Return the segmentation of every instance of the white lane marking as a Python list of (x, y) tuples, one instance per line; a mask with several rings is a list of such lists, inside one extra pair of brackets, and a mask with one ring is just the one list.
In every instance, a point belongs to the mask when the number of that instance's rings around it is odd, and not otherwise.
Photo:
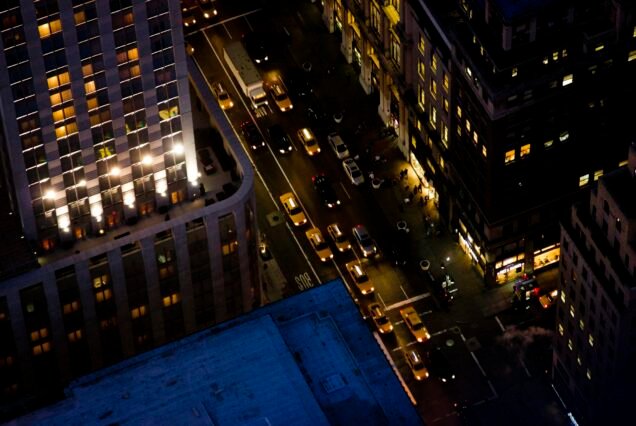
[(299, 240), (298, 240), (293, 231), (288, 221), (285, 221), (287, 228), (294, 239), (302, 254), (313, 273), (319, 285), (321, 284), (321, 280), (309, 259), (307, 255), (300, 244)]
[(233, 39), (231, 34), (227, 26), (223, 23), (222, 25), (227, 34), (230, 39)]
[(383, 305), (384, 309), (385, 311), (386, 309), (386, 305), (380, 294), (381, 293), (376, 293), (379, 300), (382, 305)]
[(498, 394), (490, 380), (488, 379), (487, 381), (490, 388), (493, 394), (493, 397), (492, 395), (491, 399), (495, 399), (498, 398)]
[(497, 315), (495, 315), (495, 319), (499, 326), (502, 332), (505, 332), (505, 328), (500, 320)]
[(351, 197), (347, 190), (346, 189), (343, 183), (341, 181), (339, 182), (343, 190), (349, 199), (351, 199)]
[(393, 349), (392, 348), (392, 352), (396, 352), (397, 351), (402, 350), (402, 346), (399, 346), (397, 347)]
[(434, 333), (431, 333), (431, 336), (435, 336), (445, 333), (450, 330), (447, 328), (445, 329), (444, 329)]
[(427, 297), (430, 297), (430, 293), (427, 292), (399, 302), (393, 304), (386, 307), (385, 311), (389, 311), (406, 305), (413, 302), (423, 299)]
[(401, 289), (406, 299), (410, 298), (408, 296), (408, 295), (402, 286), (403, 285), (400, 285), (400, 289)]
[[(482, 374), (487, 381), (488, 384), (494, 396), (490, 399), (494, 399), (498, 397), (498, 394), (495, 389), (487, 375), (485, 371), (478, 360), (474, 352), (470, 350), (470, 353), (473, 359), (477, 365)], [(460, 337), (465, 344), (466, 340), (466, 339), (460, 329)]]
[(479, 362), (474, 352), (470, 352), (471, 355), (481, 372), (484, 377), (487, 378), (487, 376), (483, 368)]

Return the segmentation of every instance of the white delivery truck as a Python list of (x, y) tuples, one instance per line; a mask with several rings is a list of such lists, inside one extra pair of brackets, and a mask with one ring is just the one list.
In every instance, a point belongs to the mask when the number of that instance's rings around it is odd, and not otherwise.
[(224, 58), (230, 70), (241, 87), (242, 91), (250, 100), (255, 109), (268, 104), (267, 96), (263, 86), (263, 80), (256, 67), (243, 46), (239, 41), (228, 43), (224, 48)]

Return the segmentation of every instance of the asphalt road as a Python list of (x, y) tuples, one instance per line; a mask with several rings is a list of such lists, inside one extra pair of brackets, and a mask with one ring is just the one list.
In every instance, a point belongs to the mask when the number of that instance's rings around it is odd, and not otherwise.
[[(273, 254), (286, 278), (287, 286), (278, 293), (287, 296), (339, 277), (349, 284), (354, 298), (363, 307), (372, 301), (380, 301), (394, 327), (393, 333), (379, 337), (388, 356), (415, 401), (426, 424), (445, 425), (468, 424), (505, 424), (515, 418), (518, 424), (562, 424), (552, 399), (537, 402), (538, 409), (530, 405), (545, 393), (545, 370), (549, 364), (549, 335), (540, 331), (554, 328), (554, 316), (537, 305), (521, 312), (510, 310), (508, 290), (485, 293), (464, 255), (450, 242), (443, 250), (412, 233), (408, 245), (413, 260), (451, 255), (454, 260), (447, 268), (463, 278), (460, 295), (449, 311), (441, 309), (422, 279), (415, 261), (402, 268), (394, 267), (388, 256), (388, 231), (396, 225), (386, 205), (400, 200), (399, 191), (372, 189), (368, 182), (358, 187), (347, 181), (341, 162), (327, 145), (326, 134), (333, 130), (340, 132), (353, 155), (361, 153), (369, 144), (386, 142), (378, 137), (379, 122), (377, 107), (352, 78), (355, 74), (339, 53), (336, 36), (327, 33), (319, 18), (317, 6), (308, 2), (279, 2), (277, 7), (264, 8), (257, 1), (227, 2), (218, 1), (219, 18), (187, 33), (187, 39), (195, 48), (194, 58), (209, 82), (221, 81), (236, 103), (226, 114), (240, 136), (240, 123), (252, 119), (267, 138), (267, 128), (275, 123), (283, 127), (293, 142), (293, 152), (280, 156), (268, 146), (255, 152), (245, 146), (259, 177), (256, 181), (257, 213), (260, 231), (265, 234)], [(258, 66), (265, 77), (278, 73), (284, 77), (305, 62), (311, 62), (312, 68), (307, 77), (315, 92), (308, 98), (291, 97), (294, 107), (290, 112), (279, 112), (270, 96), (269, 107), (255, 112), (248, 107), (222, 58), (222, 45), (251, 31), (290, 34), (288, 40), (275, 48), (268, 63)], [(334, 252), (333, 261), (321, 262), (306, 238), (305, 231), (311, 226), (317, 226), (327, 238), (326, 226), (336, 221), (347, 233), (358, 223), (366, 225), (379, 247), (379, 255), (365, 260), (358, 249), (345, 253)], [(435, 347), (442, 347), (457, 378), (444, 384), (433, 375), (428, 380), (416, 381), (405, 360), (404, 353), (414, 349), (424, 356)], [(313, 157), (308, 156), (296, 137), (296, 130), (312, 126), (305, 109), (316, 104), (327, 113), (328, 127), (313, 127), (323, 152)], [(329, 176), (342, 204), (333, 210), (323, 206), (313, 187), (311, 177), (320, 172)], [(286, 218), (278, 197), (291, 190), (302, 204), (311, 225), (296, 227)], [(418, 343), (403, 322), (399, 310), (413, 305), (431, 334), (430, 342)], [(358, 258), (375, 287), (374, 294), (365, 296), (360, 293), (346, 271), (345, 264)], [(343, 123), (336, 123), (331, 116), (337, 111), (344, 111)], [(505, 400), (508, 407), (518, 405), (518, 411), (503, 409), (497, 403)]]

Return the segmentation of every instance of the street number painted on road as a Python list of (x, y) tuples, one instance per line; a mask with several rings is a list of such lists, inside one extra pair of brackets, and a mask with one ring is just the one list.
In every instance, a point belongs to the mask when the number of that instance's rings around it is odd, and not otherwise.
[(305, 290), (314, 287), (314, 285), (308, 272), (305, 272), (305, 273), (295, 276), (295, 280), (300, 291)]

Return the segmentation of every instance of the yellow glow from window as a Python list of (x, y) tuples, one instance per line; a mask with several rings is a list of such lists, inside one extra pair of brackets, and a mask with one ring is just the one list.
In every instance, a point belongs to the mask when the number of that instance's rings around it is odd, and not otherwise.
[(564, 75), (562, 82), (562, 86), (566, 86), (572, 84), (573, 82), (573, 74), (569, 74), (565, 76)]
[(517, 67), (513, 67), (511, 71), (511, 75), (512, 77), (516, 77), (518, 75), (518, 71)]
[(584, 330), (585, 324), (582, 318), (581, 320), (580, 318), (579, 322), (579, 326), (580, 330)]
[(96, 85), (94, 80), (90, 80), (85, 82), (85, 91), (87, 95), (96, 91)]
[(513, 162), (515, 159), (515, 150), (510, 150), (505, 153), (505, 164), (507, 164)]
[(484, 158), (487, 158), (487, 149), (485, 145), (483, 145), (482, 148), (482, 154)]
[(450, 90), (449, 89), (450, 83), (450, 79), (448, 73), (444, 72), (443, 75), (443, 86), (446, 91)]
[(100, 106), (99, 105), (97, 97), (89, 97), (91, 98), (87, 98), (87, 102), (88, 110), (91, 110), (96, 108)]
[[(420, 52), (420, 53), (424, 54), (426, 45), (426, 40), (424, 36), (425, 35), (420, 35), (419, 38), (418, 48)], [(635, 35), (636, 33), (636, 27), (635, 29)], [(636, 35), (635, 36), (636, 38)]]
[(568, 339), (568, 348), (571, 350), (573, 350), (573, 343), (571, 339)]
[(82, 66), (82, 72), (84, 77), (87, 77), (93, 74), (93, 65), (90, 63), (89, 63)]
[(635, 60), (636, 60), (636, 50), (633, 50), (629, 52), (628, 57), (628, 62)]
[(589, 381), (590, 379), (591, 381), (592, 374), (591, 376), (591, 371), (588, 367), (586, 374), (586, 375)]
[(82, 9), (74, 14), (74, 18), (75, 24), (80, 24), (86, 21), (86, 18), (85, 13)]
[(530, 144), (526, 144), (526, 145), (521, 146), (520, 151), (520, 158), (522, 158), (530, 154), (531, 149), (531, 145)]
[(575, 316), (575, 309), (574, 305), (570, 304), (569, 313), (572, 318), (576, 317)]
[(55, 76), (49, 77), (47, 80), (47, 84), (49, 89), (53, 89), (65, 84), (68, 84), (70, 81), (70, 77), (68, 71), (59, 74)]
[(603, 174), (603, 170), (598, 170), (594, 172), (594, 181), (597, 181)]
[(140, 75), (140, 68), (139, 64), (135, 64), (129, 68), (130, 72), (130, 78), (135, 77)]
[(581, 176), (579, 179), (579, 187), (582, 187), (588, 184), (589, 182), (589, 174), (588, 174)]
[(38, 30), (40, 38), (43, 39), (47, 38), (51, 35), (60, 31), (61, 31), (61, 21), (58, 19), (47, 23), (42, 24), (38, 26)]
[(561, 336), (565, 335), (564, 334), (564, 330), (563, 325), (559, 323), (558, 326), (558, 331)]
[(591, 333), (590, 335), (589, 333), (588, 338), (588, 342), (591, 348), (592, 347), (594, 346), (594, 338)]
[(436, 54), (433, 54), (431, 60), (431, 69), (434, 71), (432, 72), (437, 72), (438, 64), (438, 59)]

